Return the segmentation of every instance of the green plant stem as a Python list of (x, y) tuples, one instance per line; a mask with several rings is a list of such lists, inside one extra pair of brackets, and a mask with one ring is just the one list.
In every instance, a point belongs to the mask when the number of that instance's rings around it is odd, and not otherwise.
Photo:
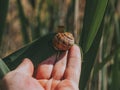
[(105, 58), (104, 58), (102, 62), (96, 65), (95, 64), (94, 71), (95, 72), (93, 72), (95, 76), (99, 71), (100, 70), (104, 67), (105, 64), (111, 60), (112, 60), (113, 56), (114, 58), (114, 53), (116, 52), (114, 52), (110, 54)]
[[(44, 0), (37, 0), (36, 3), (36, 7), (34, 9), (35, 14), (32, 15), (34, 16), (33, 19), (34, 17), (33, 21), (34, 19), (36, 20), (29, 23), (31, 23), (30, 27), (31, 25), (32, 35), (32, 40), (34, 40), (40, 37), (41, 35), (40, 36), (40, 31), (42, 24), (41, 26), (40, 14), (42, 7), (43, 2), (44, 4)], [(35, 11), (36, 11), (36, 12), (35, 13)], [(35, 24), (34, 25), (34, 23), (35, 23)]]
[(26, 44), (30, 42), (29, 36), (27, 30), (27, 23), (26, 25), (27, 21), (27, 20), (24, 14), (23, 8), (21, 2), (21, 0), (17, 0), (18, 10), (19, 10), (19, 14), (21, 25), (21, 30), (23, 38), (24, 45), (25, 44)]
[(1, 47), (2, 38), (3, 34), (2, 36), (4, 30), (6, 18), (8, 9), (9, 0), (0, 0), (0, 45)]
[[(69, 32), (74, 30), (74, 22), (73, 24), (74, 19), (73, 21), (74, 13), (73, 13), (75, 6), (75, 0), (71, 0), (71, 3), (69, 7), (68, 8), (66, 16), (66, 21), (65, 19), (66, 25), (66, 30)], [(71, 21), (71, 19), (72, 19), (72, 20)]]
[(119, 80), (120, 72), (120, 47), (115, 54), (113, 67), (112, 68), (112, 77), (111, 90), (120, 90), (120, 84), (119, 86), (120, 82), (120, 78)]
[(53, 33), (54, 29), (55, 20), (54, 13), (54, 6), (53, 5), (49, 5), (50, 20), (49, 27), (48, 29), (50, 33), (52, 31)]
[[(35, 17), (36, 20), (30, 23), (32, 24), (30, 24), (32, 36), (32, 40), (34, 40), (40, 37), (40, 30), (39, 32), (40, 28), (40, 19), (39, 16)], [(34, 24), (35, 23), (37, 24)]]

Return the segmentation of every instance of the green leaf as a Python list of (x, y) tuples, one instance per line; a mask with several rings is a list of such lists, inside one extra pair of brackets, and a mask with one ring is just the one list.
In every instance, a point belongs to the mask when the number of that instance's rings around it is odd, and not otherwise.
[(52, 55), (56, 52), (53, 47), (52, 44), (52, 40), (55, 34), (49, 34), (43, 37), (38, 39), (39, 40), (34, 41), (21, 49), (8, 56), (4, 58), (3, 59), (6, 64), (10, 69), (11, 70), (15, 69), (22, 61), (24, 58), (28, 58), (31, 59), (34, 65), (37, 66), (38, 64), (39, 63)]
[(10, 71), (6, 64), (4, 63), (2, 59), (0, 59), (0, 79), (2, 79), (5, 74), (6, 74)]
[(1, 44), (3, 31), (5, 24), (7, 14), (8, 8), (8, 6), (9, 0), (0, 0), (0, 46)]
[(98, 50), (101, 38), (103, 29), (103, 24), (102, 22), (100, 29), (99, 27), (99, 31), (98, 31), (96, 36), (88, 52), (84, 54), (83, 52), (83, 60), (84, 58), (82, 65), (81, 73), (80, 82), (80, 90), (84, 90), (86, 85), (87, 85), (87, 82), (90, 76), (92, 68), (93, 68), (95, 60)]
[(81, 38), (80, 43), (83, 50), (83, 52), (84, 52), (86, 53), (90, 48), (96, 35), (98, 31), (103, 18), (104, 14), (108, 1), (109, 0), (87, 0), (86, 3), (85, 14), (83, 24), (83, 28), (82, 32), (81, 36), (82, 34)]
[(84, 58), (82, 65), (81, 75), (80, 80), (80, 90), (84, 90), (87, 84), (87, 82), (90, 76), (92, 68), (93, 68), (94, 62), (96, 57), (100, 42), (102, 34), (103, 28), (103, 24), (102, 22), (105, 11), (108, 1), (109, 0), (87, 0), (86, 2), (85, 17), (84, 15), (83, 29), (81, 34), (80, 45), (83, 50), (83, 60)]

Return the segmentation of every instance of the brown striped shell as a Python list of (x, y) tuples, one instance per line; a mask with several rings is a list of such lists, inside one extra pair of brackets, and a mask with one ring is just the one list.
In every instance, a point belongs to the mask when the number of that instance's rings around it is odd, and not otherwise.
[(72, 34), (68, 32), (64, 32), (66, 33), (57, 33), (53, 39), (53, 45), (56, 50), (64, 51), (70, 49), (71, 47), (74, 43), (74, 38)]

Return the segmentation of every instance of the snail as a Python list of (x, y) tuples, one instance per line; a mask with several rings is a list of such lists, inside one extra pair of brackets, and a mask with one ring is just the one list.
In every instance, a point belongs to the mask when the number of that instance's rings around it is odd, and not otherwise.
[(68, 32), (63, 32), (65, 33), (58, 33), (54, 36), (53, 41), (53, 48), (54, 46), (55, 50), (64, 51), (69, 50), (71, 47), (72, 46), (74, 45), (74, 38), (72, 34)]

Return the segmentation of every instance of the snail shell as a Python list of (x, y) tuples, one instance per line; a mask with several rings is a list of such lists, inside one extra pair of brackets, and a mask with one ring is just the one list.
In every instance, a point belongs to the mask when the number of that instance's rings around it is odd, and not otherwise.
[(65, 51), (71, 48), (71, 47), (74, 43), (74, 38), (72, 34), (68, 32), (64, 32), (66, 33), (57, 33), (53, 39), (53, 46), (56, 50)]

